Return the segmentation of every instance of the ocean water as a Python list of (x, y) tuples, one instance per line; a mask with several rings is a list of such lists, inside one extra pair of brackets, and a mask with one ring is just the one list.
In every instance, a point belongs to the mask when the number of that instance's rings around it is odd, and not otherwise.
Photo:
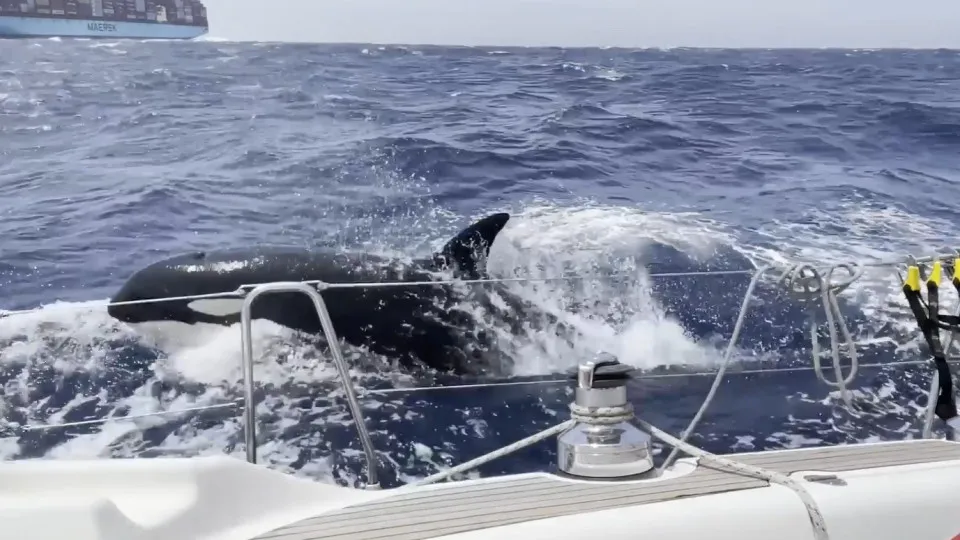
[[(663, 277), (661, 273), (750, 268), (764, 264), (865, 262), (931, 254), (956, 245), (960, 170), (960, 54), (955, 51), (496, 49), (62, 40), (0, 41), (0, 309), (37, 309), (0, 318), (0, 418), (21, 425), (53, 424), (219, 404), (240, 397), (239, 328), (229, 328), (173, 350), (161, 349), (108, 317), (103, 304), (131, 273), (155, 259), (185, 251), (266, 243), (361, 250), (402, 257), (427, 255), (476, 218), (500, 210), (514, 216), (491, 250), (488, 270), (496, 277), (595, 276), (578, 282), (511, 282), (509, 289), (579, 330), (582, 339), (568, 344), (548, 328), (513, 336), (491, 322), (514, 356), (515, 371), (498, 382), (548, 380), (541, 384), (364, 394), (361, 399), (388, 485), (402, 484), (506, 444), (566, 419), (570, 388), (557, 377), (601, 349), (640, 370), (630, 390), (640, 415), (670, 432), (678, 433), (695, 413), (712, 380), (709, 376), (661, 377), (714, 371), (730, 336), (749, 275)], [(916, 438), (931, 370), (926, 366), (864, 366), (853, 384), (852, 406), (808, 371), (777, 370), (811, 365), (805, 305), (765, 284), (736, 349), (733, 370), (692, 441), (715, 453)], [(260, 459), (271, 467), (328, 482), (352, 484), (362, 479), (362, 455), (330, 361), (308, 342), (275, 324), (255, 324)], [(22, 433), (0, 430), (0, 459), (243, 454), (242, 423), (234, 410), (213, 410)], [(893, 267), (872, 268), (842, 295), (842, 308), (865, 364), (925, 359)], [(412, 388), (429, 384), (360, 349), (347, 348), (355, 384), (364, 389)], [(481, 476), (546, 469), (556, 457), (549, 441), (483, 467)], [(447, 377), (445, 385), (474, 382)]]

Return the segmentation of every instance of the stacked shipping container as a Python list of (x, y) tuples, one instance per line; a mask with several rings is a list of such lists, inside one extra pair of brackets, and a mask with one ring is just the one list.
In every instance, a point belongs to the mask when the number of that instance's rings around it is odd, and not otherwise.
[(79, 19), (101, 21), (131, 21), (164, 23), (208, 27), (207, 11), (201, 0), (0, 0), (0, 14), (15, 14), (28, 17)]

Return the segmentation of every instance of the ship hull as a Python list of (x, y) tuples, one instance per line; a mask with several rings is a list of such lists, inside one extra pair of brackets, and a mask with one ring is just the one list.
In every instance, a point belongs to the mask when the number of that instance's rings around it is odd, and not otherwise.
[(181, 25), (168, 23), (74, 19), (62, 19), (30, 17), (0, 16), (0, 38), (72, 37), (121, 39), (125, 38), (144, 39), (192, 39), (206, 34), (208, 30), (202, 26)]

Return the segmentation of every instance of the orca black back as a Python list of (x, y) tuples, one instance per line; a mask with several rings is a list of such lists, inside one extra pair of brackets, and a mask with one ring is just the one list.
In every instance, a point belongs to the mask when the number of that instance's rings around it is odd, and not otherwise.
[[(482, 279), (486, 274), (484, 269), (490, 248), (510, 217), (503, 213), (487, 216), (457, 234), (432, 258), (406, 263), (369, 254), (269, 246), (190, 253), (159, 261), (135, 273), (112, 299), (113, 303), (228, 293), (241, 287), (280, 281), (322, 281), (328, 283), (368, 283), (437, 281), (442, 273), (461, 279)], [(339, 339), (413, 366), (419, 361), (439, 370), (475, 373), (488, 371), (492, 344), (472, 316), (456, 307), (465, 298), (453, 286), (412, 286), (331, 288), (322, 293)], [(133, 325), (160, 321), (174, 321), (194, 325), (200, 323), (227, 326), (240, 322), (241, 296), (230, 298), (201, 298), (110, 306), (107, 311), (116, 319)], [(254, 319), (268, 319), (284, 327), (312, 334), (321, 334), (319, 319), (309, 298), (299, 293), (278, 293), (260, 296), (251, 312)]]

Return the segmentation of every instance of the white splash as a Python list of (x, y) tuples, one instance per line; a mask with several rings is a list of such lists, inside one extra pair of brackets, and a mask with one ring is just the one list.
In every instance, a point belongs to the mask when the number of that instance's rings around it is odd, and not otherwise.
[[(650, 292), (651, 278), (643, 267), (645, 250), (654, 243), (671, 245), (686, 253), (708, 257), (720, 246), (733, 246), (759, 261), (814, 260), (846, 260), (852, 257), (886, 257), (912, 250), (920, 255), (936, 248), (942, 224), (923, 222), (898, 209), (872, 209), (852, 200), (833, 209), (810, 211), (814, 218), (803, 225), (770, 222), (756, 227), (770, 248), (744, 246), (727, 225), (695, 214), (661, 213), (592, 203), (570, 208), (538, 202), (517, 212), (492, 248), (488, 268), (497, 276), (550, 276), (608, 270), (637, 276), (626, 289), (599, 282), (510, 284), (509, 290), (574, 327), (587, 338), (572, 345), (557, 337), (551, 328), (533, 325), (519, 340), (495, 328), (513, 349), (518, 374), (537, 374), (564, 370), (600, 349), (620, 355), (621, 360), (642, 368), (664, 365), (708, 366), (719, 356), (713, 345), (700, 343), (676, 321), (666, 316)], [(28, 402), (34, 383), (27, 376), (31, 368), (48, 367), (63, 377), (76, 372), (95, 374), (111, 368), (117, 362), (115, 340), (126, 340), (166, 350), (151, 366), (150, 378), (130, 395), (109, 404), (118, 414), (138, 414), (221, 403), (236, 398), (240, 373), (240, 333), (237, 324), (229, 328), (209, 326), (158, 328), (152, 339), (112, 320), (99, 303), (51, 305), (34, 313), (0, 319), (0, 366), (20, 372), (5, 383), (0, 411), (12, 409), (14, 400), (32, 422), (54, 422), (96, 396), (80, 396), (51, 414), (44, 412), (44, 404)], [(314, 435), (285, 439), (280, 436), (290, 425), (311, 414), (324, 429), (352, 421), (332, 399), (338, 395), (335, 369), (315, 347), (290, 331), (264, 321), (254, 323), (256, 379), (275, 389), (258, 406), (268, 443), (259, 448), (266, 464), (290, 471), (301, 450), (322, 444)], [(118, 422), (69, 440), (50, 451), (46, 457), (135, 456), (144, 449), (138, 433), (155, 422), (174, 422), (185, 415), (141, 421)], [(195, 455), (243, 451), (236, 443), (242, 426), (233, 416), (218, 423), (180, 424), (162, 441), (157, 451)], [(899, 297), (894, 275), (888, 271), (868, 274), (853, 292), (869, 316), (906, 328), (912, 324)], [(330, 482), (334, 465), (327, 459), (316, 459), (298, 472)], [(283, 392), (299, 385), (320, 386), (322, 400), (312, 397), (308, 404)], [(381, 455), (388, 462), (419, 460), (432, 463), (438, 456), (411, 443), (416, 450), (411, 456)], [(20, 456), (24, 450), (12, 439), (0, 439), (0, 460)], [(912, 232), (914, 245), (877, 240), (878, 234)], [(399, 386), (415, 384), (411, 378), (385, 367), (377, 376), (394, 378)], [(771, 435), (786, 446), (809, 443), (813, 437)], [(397, 421), (426, 421), (416, 410), (407, 410)], [(163, 390), (163, 383), (191, 384), (192, 390)], [(350, 376), (362, 387), (368, 374), (354, 369)], [(353, 366), (365, 351), (347, 348)], [(384, 407), (384, 402), (364, 401), (364, 408)], [(435, 248), (447, 241), (448, 233), (435, 238)], [(841, 238), (833, 233), (839, 226), (848, 232)], [(815, 395), (799, 399), (819, 400)]]

